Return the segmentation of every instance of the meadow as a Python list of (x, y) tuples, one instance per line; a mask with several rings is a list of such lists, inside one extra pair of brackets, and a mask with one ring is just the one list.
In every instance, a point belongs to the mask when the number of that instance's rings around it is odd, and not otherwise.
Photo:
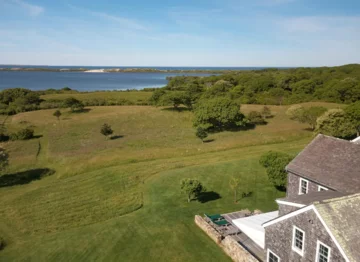
[[(210, 134), (207, 142), (203, 143), (195, 137), (191, 111), (176, 112), (166, 108), (143, 106), (111, 106), (105, 107), (89, 107), (85, 113), (71, 113), (63, 108), (60, 122), (52, 115), (54, 110), (44, 110), (22, 113), (1, 120), (9, 131), (14, 131), (26, 126), (33, 126), (36, 138), (26, 141), (16, 141), (3, 143), (10, 156), (10, 165), (5, 175), (0, 176), (0, 234), (7, 242), (6, 248), (0, 252), (1, 261), (161, 261), (231, 261), (193, 222), (194, 215), (206, 213), (224, 213), (246, 208), (269, 211), (277, 208), (274, 199), (284, 196), (284, 192), (277, 191), (268, 181), (265, 170), (258, 162), (260, 155), (271, 150), (297, 154), (313, 137), (307, 126), (290, 120), (285, 113), (287, 106), (270, 106), (273, 116), (267, 124), (251, 130)], [(197, 178), (203, 182), (208, 191), (200, 201), (187, 202), (185, 196), (180, 193), (180, 181), (184, 178)], [(230, 178), (236, 176), (243, 181), (240, 187), (252, 192), (251, 197), (239, 198), (238, 204), (233, 202), (233, 193), (229, 188)], [(114, 131), (114, 139), (108, 140), (99, 133), (102, 123), (109, 123)], [(261, 110), (261, 105), (242, 105), (241, 111), (247, 113), (253, 110)], [(304, 106), (318, 105), (335, 108), (341, 105), (326, 103), (308, 103)]]

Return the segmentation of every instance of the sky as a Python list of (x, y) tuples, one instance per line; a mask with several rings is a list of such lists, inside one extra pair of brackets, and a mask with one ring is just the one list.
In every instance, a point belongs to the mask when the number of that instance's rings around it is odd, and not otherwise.
[(332, 66), (353, 63), (360, 63), (360, 0), (184, 0), (180, 1), (162, 0), (114, 0), (110, 1), (90, 0), (0, 0), (0, 64), (44, 65), (145, 66), (275, 66)]

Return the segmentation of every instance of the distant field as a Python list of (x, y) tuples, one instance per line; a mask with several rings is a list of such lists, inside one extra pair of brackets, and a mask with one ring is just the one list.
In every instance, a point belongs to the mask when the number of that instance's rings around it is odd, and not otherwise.
[(143, 102), (147, 102), (150, 97), (151, 97), (152, 93), (153, 92), (147, 92), (139, 91), (135, 92), (133, 91), (127, 92), (121, 91), (109, 91), (107, 92), (90, 92), (88, 93), (84, 92), (80, 93), (58, 94), (53, 94), (45, 95), (41, 96), (41, 98), (46, 100), (51, 99), (65, 99), (69, 97), (73, 97), (77, 99), (82, 101), (101, 98), (104, 99), (125, 99), (130, 101), (136, 104), (136, 103)]
[[(71, 114), (64, 109), (60, 122), (52, 115), (54, 110), (33, 111), (12, 116), (5, 122), (8, 130), (15, 130), (25, 125), (33, 125), (39, 138), (24, 142), (9, 142), (2, 145), (9, 151), (10, 157), (9, 175), (19, 176), (21, 171), (38, 168), (47, 168), (55, 170), (55, 174), (27, 184), (0, 188), (0, 235), (8, 241), (8, 245), (0, 254), (0, 261), (87, 261), (92, 260), (115, 261), (230, 261), (203, 232), (194, 225), (193, 219), (195, 214), (228, 212), (246, 208), (267, 211), (277, 209), (274, 199), (285, 195), (269, 184), (265, 171), (257, 162), (261, 154), (270, 150), (274, 150), (296, 154), (314, 137), (306, 126), (290, 120), (285, 114), (287, 106), (270, 106), (274, 116), (267, 125), (246, 131), (212, 134), (208, 137), (213, 142), (203, 143), (195, 137), (192, 125), (192, 112), (175, 112), (167, 109), (144, 106), (92, 107), (88, 113)], [(179, 190), (180, 179), (193, 177), (201, 180), (212, 196), (203, 203), (197, 202), (188, 203)], [(228, 186), (231, 176), (240, 177), (243, 182), (241, 186), (252, 192), (251, 196), (240, 200), (236, 205), (233, 201), (233, 195)], [(118, 139), (106, 140), (99, 132), (102, 123), (109, 123), (113, 128)], [(263, 108), (258, 105), (243, 105), (241, 110), (245, 113)], [(306, 105), (323, 105), (334, 109), (340, 105), (321, 103), (310, 103)]]

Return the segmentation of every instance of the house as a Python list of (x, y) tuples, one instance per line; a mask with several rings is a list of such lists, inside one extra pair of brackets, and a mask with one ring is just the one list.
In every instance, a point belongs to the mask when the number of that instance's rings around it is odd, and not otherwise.
[(288, 180), (286, 197), (276, 200), (278, 207), (278, 211), (248, 216), (242, 216), (240, 211), (222, 215), (232, 226), (237, 227), (238, 233), (232, 237), (239, 246), (239, 252), (230, 252), (234, 261), (299, 262), (311, 261), (320, 262), (360, 262), (360, 143), (359, 139), (348, 141), (320, 134), (299, 154), (286, 166)]
[(266, 261), (272, 262), (289, 261), (314, 261), (318, 262), (339, 261), (360, 261), (360, 144), (322, 135), (318, 135), (286, 168), (288, 175), (288, 181), (287, 194), (285, 198), (276, 200), (279, 206), (279, 217), (264, 223)]

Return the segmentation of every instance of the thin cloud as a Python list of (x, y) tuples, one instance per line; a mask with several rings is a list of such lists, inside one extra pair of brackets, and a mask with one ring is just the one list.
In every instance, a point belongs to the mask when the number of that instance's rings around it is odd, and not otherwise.
[(13, 3), (17, 5), (23, 9), (31, 16), (35, 17), (41, 14), (45, 11), (45, 8), (41, 6), (31, 4), (21, 0), (12, 0)]
[(314, 33), (339, 30), (344, 31), (354, 30), (358, 31), (360, 28), (360, 17), (343, 17), (339, 16), (335, 17), (323, 16), (307, 16), (303, 17), (295, 17), (283, 19), (277, 23), (286, 31), (290, 33), (295, 33), (299, 32), (308, 33)]
[(69, 4), (68, 6), (72, 9), (83, 12), (85, 12), (93, 16), (99, 17), (107, 20), (121, 24), (121, 25), (130, 29), (137, 30), (148, 30), (148, 28), (140, 23), (134, 20), (118, 16), (113, 15), (103, 12), (92, 11), (84, 8), (82, 8)]

